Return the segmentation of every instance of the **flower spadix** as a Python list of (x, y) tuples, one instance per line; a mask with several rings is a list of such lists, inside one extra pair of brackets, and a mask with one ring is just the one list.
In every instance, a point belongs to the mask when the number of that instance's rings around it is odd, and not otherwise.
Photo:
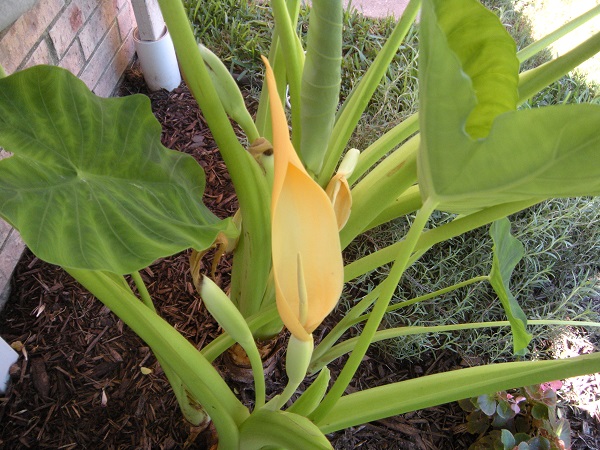
[(279, 314), (283, 322), (295, 338), (304, 341), (311, 340), (311, 333), (333, 309), (340, 296), (343, 283), (343, 265), (336, 216), (329, 198), (325, 192), (308, 174), (291, 143), (286, 117), (276, 87), (274, 76), (267, 60), (263, 58), (266, 66), (266, 75), (269, 91), (273, 132), (274, 176), (271, 206), (273, 271), (276, 290), (276, 301)]

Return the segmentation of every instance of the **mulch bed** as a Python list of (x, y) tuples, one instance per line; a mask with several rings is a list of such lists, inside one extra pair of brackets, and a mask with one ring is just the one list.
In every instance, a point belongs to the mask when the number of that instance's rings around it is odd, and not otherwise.
[[(50, 448), (55, 449), (180, 449), (206, 449), (210, 447), (211, 433), (200, 434), (192, 443), (189, 438), (192, 431), (183, 419), (163, 372), (148, 347), (105, 307), (61, 269), (47, 264), (28, 252), (23, 256), (14, 276), (12, 297), (0, 318), (0, 333), (10, 343), (23, 342), (23, 356), (14, 367), (9, 391), (0, 400), (0, 449)], [(219, 217), (231, 216), (237, 209), (236, 198), (227, 173), (207, 126), (187, 88), (183, 85), (172, 92), (147, 92), (140, 73), (134, 67), (127, 75), (122, 87), (122, 95), (140, 92), (150, 97), (155, 114), (163, 126), (163, 143), (168, 147), (189, 153), (197, 159), (206, 172), (207, 184), (204, 201)], [(330, 438), (336, 449), (465, 449), (474, 441), (471, 435), (454, 432), (465, 420), (465, 415), (455, 403), (415, 412), (335, 433)], [(188, 269), (188, 253), (183, 253), (157, 262), (142, 273), (153, 297), (160, 315), (200, 348), (219, 335), (219, 328), (208, 314), (194, 291)], [(390, 356), (373, 350), (362, 365), (360, 373), (350, 391), (430, 373), (454, 369), (462, 363), (456, 354), (448, 352), (430, 355), (411, 365), (393, 360)], [(271, 395), (281, 391), (285, 383), (285, 373), (280, 360), (270, 377), (267, 388)], [(233, 380), (218, 360), (217, 364), (242, 399), (252, 398), (252, 385)], [(223, 287), (228, 283), (231, 262), (225, 258), (220, 265), (217, 280)], [(572, 426), (593, 424), (588, 416)], [(341, 369), (341, 362), (330, 365), (333, 375)], [(335, 315), (324, 324), (325, 329), (335, 322)], [(152, 369), (150, 374), (142, 374), (141, 367)]]

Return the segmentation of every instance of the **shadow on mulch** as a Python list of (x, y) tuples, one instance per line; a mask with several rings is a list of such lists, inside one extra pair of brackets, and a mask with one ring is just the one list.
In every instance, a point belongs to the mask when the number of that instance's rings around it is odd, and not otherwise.
[[(26, 251), (14, 275), (12, 297), (0, 319), (0, 331), (9, 344), (20, 340), (24, 345), (23, 356), (14, 367), (10, 389), (0, 401), (0, 449), (50, 448), (55, 449), (183, 449), (190, 434), (190, 428), (183, 419), (163, 372), (148, 347), (105, 307), (61, 269), (47, 264)], [(205, 122), (187, 88), (182, 86), (172, 92), (147, 93), (139, 71), (132, 69), (121, 87), (122, 96), (140, 92), (150, 96), (154, 113), (163, 125), (163, 145), (194, 155), (208, 175), (204, 202), (220, 217), (230, 216), (237, 210), (237, 202), (228, 176)], [(336, 449), (467, 449), (474, 437), (452, 431), (465, 421), (465, 415), (455, 403), (398, 416), (336, 433), (329, 437)], [(208, 314), (194, 291), (188, 268), (188, 253), (183, 253), (157, 262), (141, 273), (161, 315), (199, 348), (219, 335), (219, 328)], [(443, 352), (411, 365), (397, 362), (374, 350), (365, 359), (351, 391), (459, 367), (460, 361), (456, 354)], [(279, 361), (266, 386), (271, 396), (281, 391), (285, 383), (285, 372)], [(253, 397), (252, 385), (244, 385), (231, 380), (231, 384), (244, 401)], [(227, 286), (230, 270), (230, 260), (223, 260), (216, 282)], [(187, 448), (207, 449), (209, 436), (201, 435)], [(329, 365), (334, 375), (342, 368), (339, 361)], [(335, 313), (324, 325), (325, 330), (335, 322)], [(143, 375), (141, 367), (151, 369), (151, 374)], [(217, 367), (227, 376), (226, 369), (217, 363)]]

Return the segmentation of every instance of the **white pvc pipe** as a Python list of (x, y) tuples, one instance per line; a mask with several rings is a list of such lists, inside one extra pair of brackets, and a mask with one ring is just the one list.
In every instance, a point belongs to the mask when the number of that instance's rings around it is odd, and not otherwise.
[(135, 48), (139, 59), (144, 78), (150, 90), (154, 91), (162, 88), (170, 91), (178, 87), (181, 82), (181, 78), (173, 44), (169, 33), (165, 26), (163, 34), (157, 41), (144, 41), (139, 39), (138, 29), (136, 28), (133, 35)]
[(7, 386), (9, 379), (9, 370), (12, 364), (18, 361), (18, 354), (8, 345), (4, 339), (0, 338), (0, 394), (6, 392)]

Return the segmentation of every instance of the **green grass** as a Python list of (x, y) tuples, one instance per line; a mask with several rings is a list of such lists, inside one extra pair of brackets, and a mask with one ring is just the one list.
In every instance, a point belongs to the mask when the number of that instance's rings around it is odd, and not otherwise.
[(272, 30), (272, 19), (269, 8), (254, 1), (220, 0), (184, 0), (184, 4), (187, 10), (196, 38), (218, 55), (231, 70), (239, 73), (248, 70), (255, 72), (259, 64), (261, 54), (268, 54)]
[[(513, 232), (525, 245), (527, 253), (515, 272), (512, 282), (513, 290), (528, 317), (534, 319), (600, 320), (600, 198), (551, 200), (512, 217)], [(232, 72), (246, 72), (258, 82), (262, 74), (261, 54), (267, 54), (272, 34), (272, 20), (268, 8), (253, 2), (206, 0), (197, 2), (186, 0), (197, 38), (214, 51), (228, 64)], [(448, 286), (471, 277), (488, 273), (491, 265), (491, 242), (486, 227), (438, 245), (410, 268), (398, 289), (398, 299), (404, 300)], [(378, 137), (418, 109), (417, 63), (418, 43), (414, 29), (401, 48), (376, 92), (350, 145), (363, 150)], [(504, 312), (489, 285), (482, 283), (464, 288), (439, 298), (388, 314), (387, 326), (436, 325), (497, 320), (505, 320)], [(481, 329), (458, 333), (408, 337), (380, 344), (380, 348), (398, 358), (418, 358), (428, 351), (443, 348), (458, 353), (467, 360), (501, 361), (511, 358), (512, 340), (506, 329)], [(344, 31), (342, 99), (346, 97), (379, 52), (394, 25), (392, 20), (371, 20), (354, 13), (345, 13)], [(525, 104), (524, 108), (576, 102), (600, 102), (598, 87), (588, 83), (576, 73), (554, 83)], [(352, 244), (349, 250), (355, 258), (396, 241), (406, 234), (409, 218), (403, 218), (372, 230)], [(483, 3), (498, 15), (521, 49), (532, 42), (530, 23), (514, 9), (514, 0), (487, 0)], [(550, 342), (560, 330), (555, 327), (538, 327), (533, 330), (536, 337), (531, 347), (537, 356), (551, 351)], [(367, 292), (384, 277), (387, 269), (384, 267), (362, 278), (353, 291)], [(523, 70), (538, 65), (550, 58), (548, 51), (523, 64)], [(303, 9), (299, 23), (299, 33), (305, 35), (309, 14)], [(439, 213), (434, 219), (437, 224), (450, 220), (451, 216)], [(598, 334), (591, 334), (589, 338), (598, 341)], [(348, 309), (350, 301), (340, 307)], [(259, 96), (256, 88), (251, 95)]]

